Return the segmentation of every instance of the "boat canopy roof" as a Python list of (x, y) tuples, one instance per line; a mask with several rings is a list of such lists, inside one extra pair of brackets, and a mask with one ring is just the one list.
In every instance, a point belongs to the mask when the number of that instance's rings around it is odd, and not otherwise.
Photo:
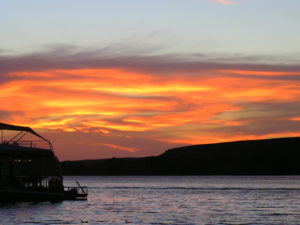
[(21, 126), (12, 125), (3, 123), (0, 123), (0, 130), (9, 130), (14, 131), (27, 132), (32, 134), (42, 139), (48, 143), (51, 149), (52, 149), (52, 145), (49, 140), (40, 135), (33, 130), (29, 127)]
[(29, 127), (19, 126), (13, 125), (2, 123), (0, 123), (0, 130), (8, 130), (19, 131), (23, 131), (31, 133), (34, 135), (35, 135), (43, 139), (45, 139), (40, 135), (38, 134), (33, 130)]

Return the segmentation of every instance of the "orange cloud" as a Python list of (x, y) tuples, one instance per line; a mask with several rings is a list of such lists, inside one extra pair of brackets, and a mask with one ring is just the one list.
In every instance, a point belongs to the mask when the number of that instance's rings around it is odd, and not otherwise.
[(134, 148), (131, 148), (117, 145), (106, 143), (101, 143), (98, 145), (102, 145), (110, 147), (110, 148), (117, 149), (122, 151), (133, 152), (138, 151)]
[[(47, 112), (47, 118), (62, 117), (61, 121), (56, 119), (47, 125), (56, 125), (69, 124), (72, 119), (81, 116), (101, 117), (106, 119), (111, 118), (126, 117), (123, 121), (132, 123), (129, 125), (113, 125), (109, 122), (100, 120), (94, 123), (111, 129), (132, 130), (136, 127), (141, 130), (141, 119), (150, 119), (152, 123), (147, 125), (145, 129), (152, 129), (152, 127), (174, 125), (185, 123), (195, 121), (195, 117), (208, 118), (217, 113), (235, 108), (233, 102), (246, 100), (250, 101), (295, 100), (299, 96), (300, 92), (295, 83), (290, 81), (276, 81), (249, 79), (231, 77), (213, 77), (204, 79), (200, 76), (191, 78), (187, 77), (180, 78), (176, 75), (163, 78), (155, 75), (128, 72), (116, 69), (91, 69), (87, 70), (65, 70), (33, 72), (18, 73), (11, 73), (10, 76), (28, 77), (35, 78), (10, 81), (1, 85), (2, 93), (0, 99), (4, 103), (0, 106), (0, 110), (13, 111), (20, 109), (28, 116), (31, 112), (33, 116), (41, 117)], [(225, 71), (231, 74), (244, 74), (246, 71)], [(265, 72), (267, 76), (283, 74), (281, 72)], [(44, 123), (34, 123), (37, 127)], [(56, 79), (43, 79), (49, 76)], [(61, 78), (61, 74), (68, 75)], [(151, 118), (157, 119), (156, 123)], [(191, 107), (186, 109), (181, 107)]]
[[(0, 118), (4, 122), (27, 125), (52, 135), (59, 132), (82, 135), (86, 138), (78, 139), (72, 149), (87, 146), (94, 151), (87, 153), (76, 149), (79, 158), (86, 154), (92, 157), (100, 157), (102, 153), (96, 153), (106, 148), (106, 153), (101, 156), (109, 156), (108, 152), (119, 155), (127, 154), (144, 155), (150, 154), (151, 150), (144, 145), (145, 141), (166, 147), (181, 145), (207, 143), (245, 139), (254, 139), (284, 135), (298, 135), (300, 130), (289, 131), (287, 127), (296, 126), (299, 121), (298, 108), (294, 103), (299, 102), (300, 92), (299, 71), (267, 69), (248, 69), (234, 68), (216, 69), (214, 64), (211, 68), (188, 70), (190, 68), (167, 71), (163, 68), (159, 70), (147, 69), (132, 69), (118, 67), (112, 68), (49, 69), (29, 71), (13, 71), (6, 73), (7, 80), (0, 83), (1, 92), (0, 99)], [(103, 140), (94, 140), (87, 141), (85, 134), (95, 134)], [(67, 149), (60, 157), (73, 157), (71, 151)], [(279, 121), (282, 125), (274, 130), (274, 124)], [(139, 144), (134, 143), (134, 139), (143, 139)], [(62, 135), (58, 140), (62, 143), (66, 135)], [(291, 107), (286, 107), (285, 103), (290, 103)], [(66, 148), (71, 148), (62, 144), (58, 144)]]

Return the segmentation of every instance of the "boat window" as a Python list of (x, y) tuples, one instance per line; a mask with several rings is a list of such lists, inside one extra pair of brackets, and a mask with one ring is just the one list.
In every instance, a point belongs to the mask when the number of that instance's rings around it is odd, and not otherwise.
[(32, 160), (30, 159), (14, 159), (14, 162), (17, 163), (21, 163), (24, 162), (22, 163), (27, 162), (32, 162)]
[(14, 165), (11, 161), (9, 164), (9, 177), (14, 177)]

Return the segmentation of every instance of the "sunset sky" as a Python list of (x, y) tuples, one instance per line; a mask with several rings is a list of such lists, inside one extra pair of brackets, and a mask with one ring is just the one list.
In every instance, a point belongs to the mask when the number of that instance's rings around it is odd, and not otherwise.
[(52, 141), (59, 159), (64, 160), (123, 157), (135, 157), (157, 155), (170, 148), (188, 145), (238, 140), (296, 136), (300, 136), (300, 0), (294, 0), (87, 0), (53, 0), (49, 1), (31, 0), (2, 0), (0, 4), (0, 122), (31, 127)]

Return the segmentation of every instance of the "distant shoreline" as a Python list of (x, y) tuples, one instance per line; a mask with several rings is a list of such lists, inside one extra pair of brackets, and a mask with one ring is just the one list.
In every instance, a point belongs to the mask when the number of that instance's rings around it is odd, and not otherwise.
[(184, 175), (195, 176), (199, 175), (208, 176), (214, 175), (225, 176), (241, 175), (242, 176), (260, 175), (264, 176), (273, 175), (300, 175), (300, 137), (292, 137), (288, 138), (283, 138), (256, 140), (248, 140), (210, 144), (186, 146), (167, 150), (162, 154), (158, 156), (154, 156), (137, 158), (121, 158), (99, 159), (88, 160), (66, 161), (60, 162), (62, 169), (64, 175), (107, 176), (122, 176), (127, 175), (136, 176), (155, 175), (153, 176), (166, 175)]

